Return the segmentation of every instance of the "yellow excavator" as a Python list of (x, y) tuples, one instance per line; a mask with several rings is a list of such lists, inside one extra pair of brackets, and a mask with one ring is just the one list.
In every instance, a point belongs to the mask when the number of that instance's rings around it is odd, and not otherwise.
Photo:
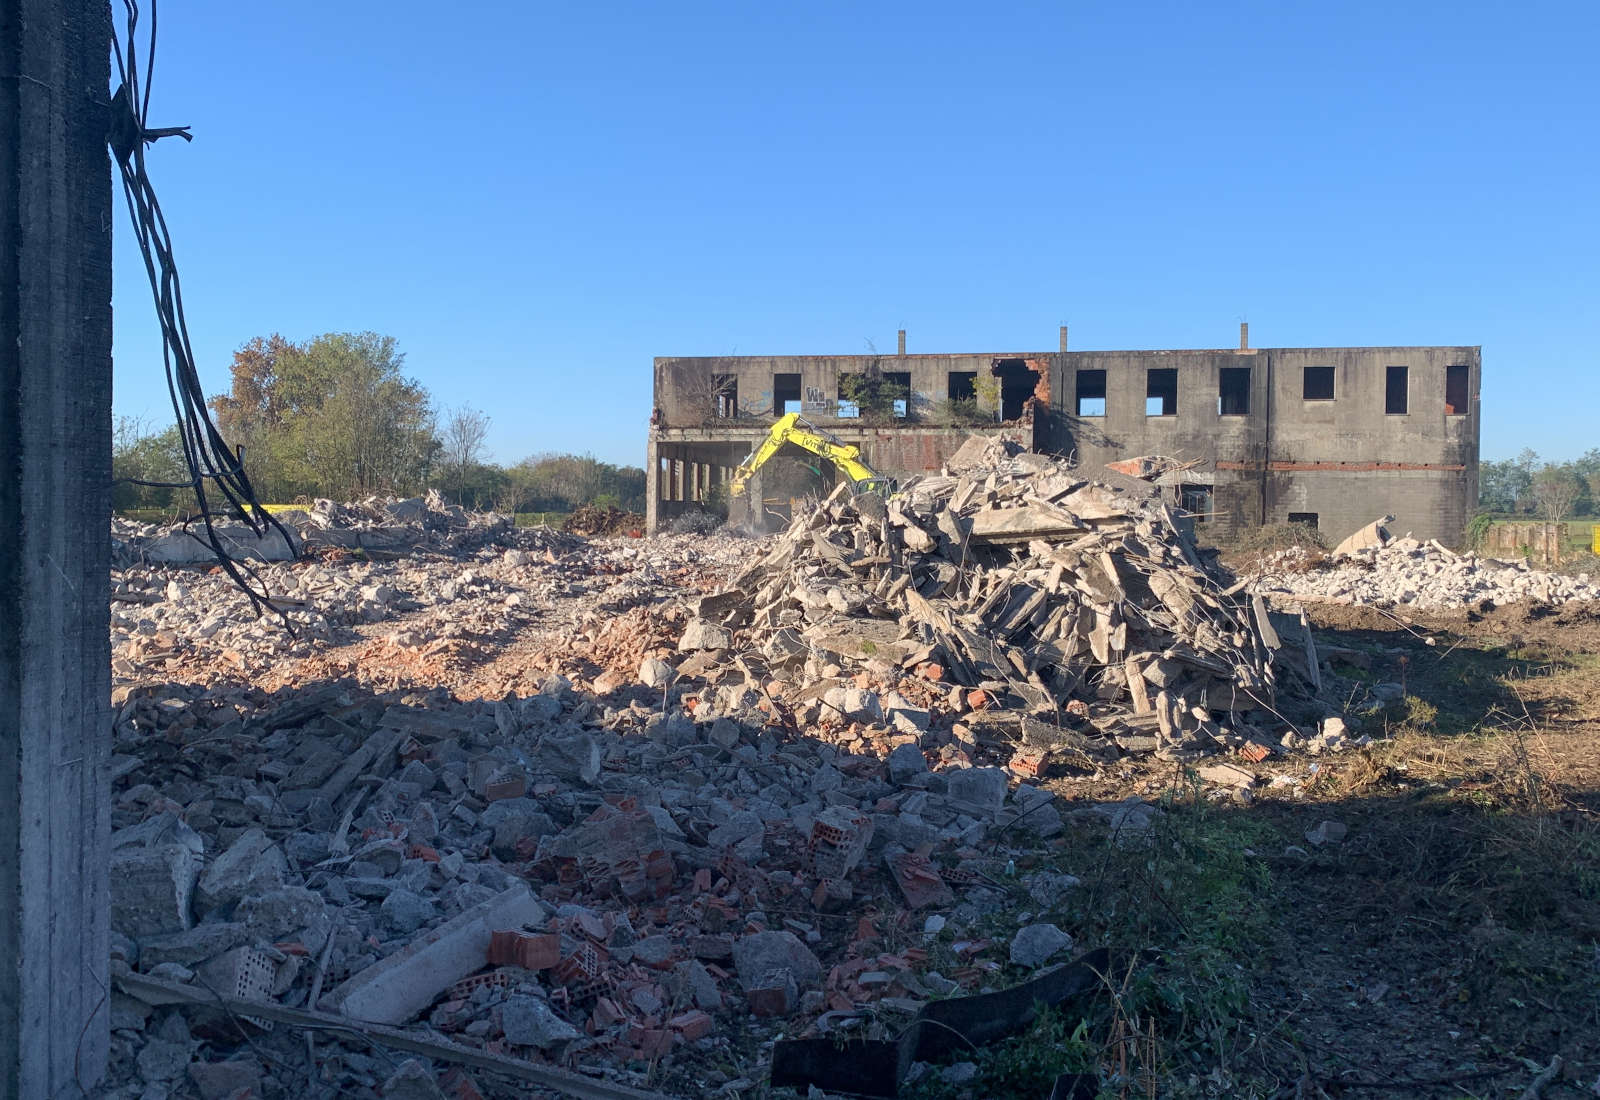
[(730, 496), (737, 497), (744, 495), (749, 479), (786, 443), (792, 443), (831, 462), (849, 479), (856, 494), (878, 493), (886, 497), (894, 492), (895, 480), (877, 474), (861, 460), (859, 447), (845, 443), (802, 418), (800, 414), (790, 412), (779, 418), (773, 425), (767, 437), (739, 466), (728, 483)]

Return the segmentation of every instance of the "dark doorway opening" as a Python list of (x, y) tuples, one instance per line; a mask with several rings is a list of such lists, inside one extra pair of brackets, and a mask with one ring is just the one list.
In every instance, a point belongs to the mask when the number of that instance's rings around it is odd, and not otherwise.
[(1018, 419), (1023, 415), (1026, 402), (1033, 396), (1040, 378), (1040, 372), (1028, 367), (1026, 359), (997, 359), (992, 366), (992, 374), (1001, 381), (1001, 419), (1006, 421)]
[(1177, 416), (1178, 380), (1178, 371), (1174, 368), (1148, 368), (1147, 373), (1147, 416)]
[(908, 418), (910, 414), (911, 388), (911, 377), (909, 372), (884, 372), (883, 377), (886, 394), (888, 396), (893, 417), (899, 419)]
[(713, 375), (713, 415), (717, 418), (733, 419), (739, 415), (738, 405), (737, 376), (730, 374)]
[(1385, 413), (1391, 415), (1402, 415), (1408, 413), (1408, 366), (1392, 365), (1386, 368)]
[(1288, 522), (1292, 524), (1302, 524), (1309, 527), (1314, 530), (1318, 528), (1318, 521), (1319, 517), (1318, 513), (1304, 512), (1290, 512), (1288, 515)]
[(1106, 415), (1107, 409), (1106, 395), (1107, 375), (1105, 370), (1080, 369), (1076, 371), (1076, 412), (1079, 417), (1102, 417)]
[(773, 413), (780, 417), (790, 412), (802, 412), (802, 388), (801, 375), (797, 373), (775, 373), (773, 384)]
[(1219, 379), (1219, 415), (1248, 415), (1250, 410), (1250, 400), (1251, 372), (1249, 367), (1227, 368), (1220, 368)]
[(1467, 365), (1448, 365), (1446, 369), (1446, 383), (1445, 410), (1447, 415), (1466, 415), (1469, 411), (1469, 369)]

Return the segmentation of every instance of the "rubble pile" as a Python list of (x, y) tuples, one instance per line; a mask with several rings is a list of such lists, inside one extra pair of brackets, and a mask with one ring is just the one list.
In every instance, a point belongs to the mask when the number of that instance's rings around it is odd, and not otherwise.
[[(740, 1095), (759, 1088), (750, 1043), (787, 1035), (894, 1034), (932, 1005), (1045, 971), (1074, 947), (1061, 915), (1079, 880), (1058, 869), (1030, 869), (1041, 843), (1077, 827), (1135, 844), (1161, 812), (1140, 801), (1070, 806), (1038, 782), (1054, 764), (1155, 751), (1184, 760), (1232, 745), (1250, 762), (1274, 752), (1296, 702), (1321, 715), (1316, 652), (1302, 621), (1228, 588), (1161, 504), (1085, 481), (1061, 462), (978, 443), (956, 475), (920, 478), (896, 498), (835, 496), (764, 544), (730, 536), (595, 540), (464, 517), (429, 504), (402, 519), (395, 504), (315, 507), (294, 529), (360, 533), (404, 526), (401, 549), (334, 546), (257, 567), (298, 631), (262, 619), (213, 567), (125, 557), (116, 573), (112, 770), (113, 1071), (105, 1096), (489, 1097), (553, 1090), (580, 1095)], [(1015, 938), (984, 931), (1000, 906), (1028, 914)], [(371, 1041), (388, 1027), (403, 1027), (409, 1061)]]
[[(877, 1005), (892, 1014), (988, 981), (1006, 963), (1037, 967), (1065, 943), (957, 941), (958, 965), (942, 974), (919, 946), (890, 947), (887, 913), (937, 907), (927, 927), (972, 927), (1013, 888), (1047, 909), (1078, 885), (1071, 876), (1041, 871), (1007, 881), (1007, 862), (1077, 818), (1146, 828), (1152, 808), (1134, 804), (1066, 811), (1052, 794), (988, 767), (933, 773), (913, 737), (887, 762), (799, 734), (787, 708), (753, 690), (647, 656), (633, 681), (599, 697), (553, 675), (532, 696), (460, 702), (443, 692), (377, 693), (346, 681), (267, 693), (245, 686), (150, 684), (120, 692), (113, 742), (112, 877), (114, 1067), (124, 1085), (106, 1095), (213, 1094), (203, 1080), (252, 1076), (270, 1097), (313, 1080), (312, 1097), (406, 1095), (360, 1040), (320, 1048), (313, 1074), (300, 1058), (287, 1070), (260, 1055), (272, 1038), (213, 1007), (173, 1007), (170, 990), (227, 991), (246, 1001), (326, 1013), (357, 1034), (364, 1025), (425, 1025), (427, 1036), (528, 1065), (567, 1065), (637, 1086), (644, 1065), (688, 1053), (705, 1088), (752, 1086), (706, 1065), (731, 1062), (751, 1015), (773, 1027)], [(442, 1046), (437, 1069), (421, 1061), (409, 1073), (431, 1082), (457, 1057)]]
[[(967, 456), (969, 473), (918, 478), (892, 499), (839, 492), (795, 521), (767, 554), (737, 574), (727, 592), (705, 601), (680, 642), (685, 650), (729, 650), (737, 660), (760, 659), (774, 676), (808, 685), (801, 720), (836, 718), (918, 735), (954, 715), (966, 727), (1022, 742), (1017, 767), (1038, 767), (1037, 752), (1059, 747), (1098, 758), (1152, 750), (1188, 756), (1254, 741), (1271, 746), (1280, 690), (1306, 695), (1320, 687), (1309, 633), (1240, 593), (1200, 557), (1188, 532), (1160, 502), (1091, 482), (1062, 461), (992, 442), (985, 453)], [(1274, 621), (1284, 623), (1302, 645), (1287, 645)], [(925, 703), (905, 697), (915, 682)]]
[[(259, 537), (242, 523), (218, 522), (216, 529), (233, 557), (250, 561), (288, 561), (301, 551), (346, 550), (381, 555), (424, 550), (453, 555), (468, 553), (487, 545), (516, 545), (516, 537), (510, 516), (461, 509), (432, 490), (424, 497), (404, 499), (374, 497), (358, 503), (340, 503), (320, 498), (305, 508), (277, 509), (273, 517), (289, 534), (290, 544), (272, 527)], [(116, 567), (144, 564), (209, 564), (213, 559), (198, 521), (164, 526), (145, 524), (119, 517), (113, 519), (112, 558)]]
[(1435, 540), (1424, 542), (1405, 536), (1318, 560), (1302, 547), (1279, 552), (1267, 562), (1264, 573), (1252, 582), (1258, 593), (1324, 600), (1347, 604), (1403, 605), (1429, 609), (1447, 609), (1489, 604), (1498, 605), (1526, 601), (1555, 604), (1600, 598), (1600, 586), (1585, 573), (1574, 576), (1537, 570), (1525, 562), (1506, 561), (1453, 552)]
[[(410, 548), (404, 552), (332, 548), (308, 534), (305, 553), (296, 561), (249, 562), (278, 616), (259, 618), (249, 598), (208, 558), (194, 566), (172, 561), (160, 548), (184, 542), (204, 549), (190, 534), (174, 531), (121, 538), (112, 573), (112, 619), (113, 671), (118, 681), (130, 681), (149, 671), (174, 669), (196, 654), (209, 654), (241, 671), (257, 672), (286, 657), (306, 657), (321, 647), (352, 640), (357, 625), (378, 623), (411, 613), (448, 609), (455, 633), (489, 633), (527, 619), (531, 605), (559, 594), (576, 583), (560, 562), (584, 545), (581, 540), (543, 528), (516, 528), (507, 523), (477, 523), (452, 529), (405, 528)], [(363, 536), (368, 528), (342, 527), (325, 530)], [(403, 545), (393, 534), (382, 537), (388, 547)]]
[(585, 536), (620, 536), (641, 537), (646, 524), (646, 518), (638, 513), (623, 510), (613, 505), (598, 506), (586, 503), (573, 512), (562, 524), (562, 531)]

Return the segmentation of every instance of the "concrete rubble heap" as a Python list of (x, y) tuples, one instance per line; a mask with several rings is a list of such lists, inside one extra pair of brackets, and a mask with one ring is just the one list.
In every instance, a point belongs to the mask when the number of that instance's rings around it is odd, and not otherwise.
[[(113, 520), (112, 637), (115, 680), (126, 683), (156, 668), (175, 667), (194, 654), (214, 655), (244, 672), (257, 672), (286, 657), (302, 657), (327, 644), (351, 640), (354, 628), (430, 608), (453, 606), (462, 632), (524, 617), (528, 605), (564, 586), (557, 559), (583, 546), (583, 540), (544, 528), (516, 528), (507, 516), (465, 512), (432, 494), (425, 498), (340, 504), (320, 499), (307, 510), (280, 512), (277, 517), (295, 537), (300, 560), (288, 561), (279, 536), (256, 540), (241, 526), (221, 525), (232, 552), (254, 570), (293, 632), (284, 630), (281, 622), (257, 617), (247, 597), (214, 564), (208, 547), (182, 525), (159, 527), (119, 519)], [(530, 591), (516, 582), (520, 573), (545, 569), (545, 583)]]
[(917, 736), (956, 716), (956, 741), (1010, 741), (1018, 746), (1016, 770), (1037, 769), (1039, 753), (1057, 750), (1103, 759), (1131, 751), (1194, 755), (1249, 743), (1273, 744), (1275, 697), (1287, 685), (1303, 695), (1318, 687), (1314, 649), (1288, 643), (1269, 612), (1203, 560), (1178, 519), (1158, 501), (1089, 481), (1066, 462), (978, 440), (951, 464), (969, 472), (919, 478), (890, 500), (839, 491), (814, 510), (800, 514), (767, 554), (736, 575), (727, 591), (702, 601), (679, 646), (686, 650), (725, 650), (746, 669), (758, 661), (775, 677), (802, 683), (800, 723), (840, 721)]
[[(561, 1086), (547, 1075), (578, 1070), (616, 1095), (668, 1078), (681, 1095), (754, 1088), (749, 1035), (826, 1034), (911, 1015), (931, 1000), (1001, 985), (1069, 954), (1071, 934), (1050, 920), (1078, 883), (1070, 874), (1014, 868), (1072, 822), (1136, 844), (1159, 810), (1138, 801), (1071, 808), (1035, 781), (1056, 755), (1100, 758), (1153, 750), (1184, 758), (1230, 746), (1273, 752), (1280, 731), (1259, 708), (1310, 694), (1318, 661), (1300, 621), (1230, 592), (1161, 505), (1084, 481), (1066, 465), (978, 443), (958, 475), (921, 478), (896, 498), (834, 496), (767, 543), (729, 537), (586, 540), (404, 501), (313, 508), (346, 545), (315, 547), (314, 519), (293, 520), (311, 550), (297, 561), (258, 566), (298, 631), (251, 618), (245, 599), (213, 567), (139, 559), (150, 543), (124, 538), (114, 576), (112, 1081), (105, 1096), (511, 1096)], [(1019, 941), (984, 936), (985, 915), (1019, 899), (1038, 918)], [(949, 939), (953, 958), (937, 968), (906, 927)], [(352, 1033), (404, 1028), (404, 1061)], [(369, 530), (403, 529), (387, 549), (350, 549)]]
[(1600, 586), (1586, 574), (1567, 575), (1539, 570), (1526, 563), (1455, 553), (1434, 540), (1423, 542), (1406, 536), (1322, 559), (1300, 547), (1283, 551), (1270, 560), (1252, 587), (1260, 593), (1351, 604), (1447, 609), (1489, 604), (1497, 605), (1528, 601), (1552, 604), (1600, 599)]

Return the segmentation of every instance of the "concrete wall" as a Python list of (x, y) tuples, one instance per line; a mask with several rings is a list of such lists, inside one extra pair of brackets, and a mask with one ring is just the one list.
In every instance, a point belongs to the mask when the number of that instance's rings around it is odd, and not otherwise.
[[(1267, 419), (1264, 415), (1268, 386), (1263, 354), (1257, 351), (1178, 351), (1073, 352), (1056, 356), (1056, 413), (1040, 449), (1074, 457), (1087, 468), (1142, 455), (1163, 455), (1184, 461), (1200, 460), (1209, 463), (1221, 456), (1243, 462), (1261, 462), (1266, 455)], [(1259, 524), (1262, 511), (1262, 488), (1259, 476), (1219, 470), (1215, 478), (1214, 518), (1210, 521), (1225, 529)], [(1251, 372), (1249, 415), (1218, 415), (1219, 373), (1224, 368), (1248, 368)], [(1151, 369), (1177, 371), (1176, 414), (1147, 415), (1147, 394)], [(1080, 372), (1105, 372), (1105, 414), (1080, 417), (1078, 398)]]
[[(1216, 522), (1228, 527), (1286, 521), (1291, 513), (1315, 513), (1321, 529), (1337, 540), (1385, 512), (1396, 516), (1395, 528), (1457, 544), (1477, 496), (1480, 352), (1476, 347), (1406, 347), (1402, 348), (1278, 349), (1067, 353), (1057, 356), (1056, 414), (1040, 448), (1077, 456), (1086, 466), (1152, 453), (1215, 465)], [(1151, 369), (1176, 369), (1178, 389), (1176, 415), (1148, 415), (1145, 404)], [(1224, 368), (1249, 369), (1249, 410), (1244, 416), (1219, 413), (1220, 382)], [(1079, 371), (1106, 371), (1106, 402), (1103, 416), (1079, 416)], [(1446, 371), (1451, 364), (1467, 366), (1469, 401), (1460, 414), (1445, 412)], [(1407, 367), (1406, 413), (1386, 414), (1387, 367)], [(1332, 400), (1306, 400), (1304, 386), (1306, 367), (1331, 367), (1334, 387)]]
[[(1480, 355), (1477, 347), (1372, 348), (1042, 352), (929, 355), (660, 358), (655, 361), (656, 414), (652, 445), (737, 438), (753, 446), (777, 414), (774, 376), (798, 374), (811, 399), (804, 415), (844, 438), (861, 442), (870, 462), (898, 474), (936, 467), (948, 452), (938, 434), (945, 429), (950, 372), (967, 372), (986, 379), (1003, 360), (1021, 360), (1041, 375), (1026, 427), (1034, 449), (1076, 457), (1087, 469), (1134, 456), (1157, 454), (1214, 467), (1212, 515), (1205, 521), (1226, 530), (1288, 520), (1291, 514), (1315, 513), (1319, 528), (1337, 540), (1385, 512), (1396, 516), (1396, 528), (1458, 544), (1477, 496)], [(869, 438), (861, 421), (836, 416), (840, 375), (870, 370), (905, 372), (911, 377), (910, 416), (884, 421)], [(1225, 371), (1248, 371), (1248, 411), (1224, 414), (1218, 406)], [(1094, 416), (1079, 413), (1079, 372), (1105, 372), (1104, 410)], [(1176, 401), (1165, 414), (1146, 410), (1152, 371), (1175, 373)], [(1453, 364), (1467, 367), (1469, 399), (1457, 414), (1445, 413), (1445, 373)], [(1303, 385), (1306, 367), (1331, 368), (1334, 388), (1330, 400), (1306, 400)], [(1406, 366), (1406, 412), (1386, 413), (1387, 367)], [(737, 400), (718, 411), (711, 380), (718, 375), (735, 379)], [(996, 413), (993, 394), (984, 406)]]
[(109, 635), (111, 172), (106, 145), (111, 11), (103, 0), (21, 0), (0, 5), (0, 314), (0, 961), (0, 1098), (77, 1096), (103, 1077), (109, 1040)]
[[(1045, 380), (1050, 376), (1051, 353), (1024, 352), (931, 355), (781, 356), (658, 358), (654, 361), (654, 401), (658, 428), (733, 426), (729, 421), (769, 424), (779, 413), (775, 401), (775, 375), (800, 374), (805, 417), (832, 427), (850, 425), (852, 418), (836, 417), (840, 375), (862, 373), (872, 370), (909, 373), (911, 393), (908, 422), (937, 423), (948, 400), (951, 371), (987, 376), (997, 360), (1018, 359), (1032, 362)], [(719, 374), (737, 379), (737, 417), (717, 417), (712, 379)], [(979, 402), (988, 411), (994, 411), (993, 402)]]

